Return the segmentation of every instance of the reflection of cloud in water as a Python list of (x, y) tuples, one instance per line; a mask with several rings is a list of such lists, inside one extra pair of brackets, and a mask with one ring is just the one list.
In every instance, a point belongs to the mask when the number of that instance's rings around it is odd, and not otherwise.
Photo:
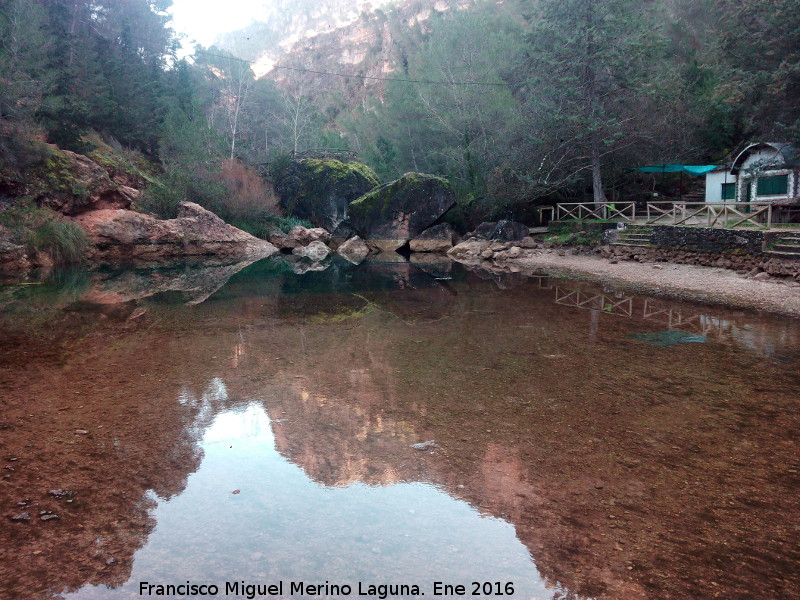
[[(138, 581), (221, 583), (234, 580), (263, 583), (279, 581), (332, 582), (353, 585), (355, 598), (358, 583), (416, 583), (426, 595), (432, 595), (434, 580), (469, 585), (471, 581), (513, 581), (519, 598), (551, 598), (554, 592), (543, 583), (526, 547), (518, 540), (513, 526), (502, 520), (481, 515), (473, 506), (452, 498), (431, 484), (403, 483), (379, 488), (356, 482), (346, 487), (330, 487), (317, 484), (307, 474), (276, 451), (269, 416), (261, 405), (254, 403), (217, 414), (203, 436), (204, 460), (197, 472), (191, 475), (186, 490), (172, 501), (161, 501), (152, 513), (158, 525), (136, 557), (132, 575), (122, 591), (138, 591)], [(112, 592), (102, 587), (78, 591), (78, 597), (95, 598), (114, 597)]]
[(271, 422), (267, 414), (262, 407), (256, 404), (248, 404), (247, 406), (221, 413), (216, 417), (202, 439), (204, 445), (235, 440), (248, 439), (263, 441), (264, 446), (271, 446), (274, 451), (274, 436), (271, 429)]

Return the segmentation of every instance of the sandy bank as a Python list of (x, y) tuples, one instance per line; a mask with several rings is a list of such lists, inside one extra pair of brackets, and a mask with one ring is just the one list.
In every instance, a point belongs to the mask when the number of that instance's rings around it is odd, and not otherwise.
[(608, 259), (595, 256), (579, 255), (560, 256), (556, 251), (536, 250), (531, 255), (505, 261), (506, 266), (520, 268), (524, 271), (539, 272), (595, 281), (612, 282), (640, 292), (696, 301), (718, 303), (730, 306), (774, 312), (800, 317), (800, 287), (779, 279), (760, 281), (746, 278), (731, 270), (670, 263), (642, 263), (631, 261), (623, 261), (613, 264)]

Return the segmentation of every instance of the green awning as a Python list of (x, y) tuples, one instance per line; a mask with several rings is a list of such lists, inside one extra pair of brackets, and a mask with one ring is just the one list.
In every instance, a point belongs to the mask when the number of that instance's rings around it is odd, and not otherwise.
[(634, 170), (647, 173), (676, 173), (685, 172), (694, 175), (700, 176), (712, 171), (718, 167), (715, 165), (687, 165), (667, 163), (656, 165), (650, 165), (642, 167), (634, 168)]

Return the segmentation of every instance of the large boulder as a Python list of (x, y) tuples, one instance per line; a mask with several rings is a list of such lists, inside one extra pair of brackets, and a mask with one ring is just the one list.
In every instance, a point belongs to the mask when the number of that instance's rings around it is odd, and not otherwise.
[(466, 235), (465, 238), (475, 238), (496, 241), (520, 241), (529, 235), (529, 228), (524, 224), (512, 221), (504, 220), (497, 222), (483, 222), (472, 232)]
[(446, 252), (453, 247), (453, 242), (454, 232), (449, 223), (441, 223), (425, 230), (421, 234), (410, 241), (409, 245), (412, 252)]
[(407, 173), (400, 178), (380, 187), (362, 196), (350, 204), (350, 222), (357, 231), (373, 245), (384, 252), (395, 251), (420, 234), (434, 223), (455, 204), (455, 197), (451, 186), (444, 178), (416, 173)]
[(73, 221), (86, 231), (90, 247), (86, 254), (88, 258), (101, 261), (118, 262), (127, 260), (158, 261), (177, 256), (198, 256), (202, 255), (237, 256), (251, 258), (268, 256), (278, 251), (273, 245), (226, 223), (216, 215), (194, 203), (185, 202), (180, 205), (177, 219), (162, 220), (134, 211), (120, 209), (103, 209), (86, 212), (74, 217)]
[(348, 206), (353, 201), (380, 184), (378, 177), (368, 166), (357, 162), (344, 162), (333, 159), (305, 159), (290, 162), (275, 174), (275, 186), (280, 198), (281, 205), (287, 213), (310, 221), (316, 226), (333, 231), (348, 217)]

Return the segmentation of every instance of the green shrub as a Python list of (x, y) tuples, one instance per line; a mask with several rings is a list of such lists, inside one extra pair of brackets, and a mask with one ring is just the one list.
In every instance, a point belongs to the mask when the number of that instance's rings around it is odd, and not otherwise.
[(48, 253), (56, 264), (69, 264), (81, 261), (88, 242), (85, 232), (78, 226), (72, 223), (52, 220), (47, 220), (30, 231), (28, 235), (27, 244), (31, 250)]
[(284, 233), (288, 233), (294, 226), (301, 226), (309, 229), (315, 227), (312, 223), (305, 219), (293, 216), (282, 217), (278, 216), (275, 216), (269, 219), (269, 222), (279, 227)]
[(177, 216), (179, 205), (185, 198), (184, 190), (180, 187), (166, 184), (159, 182), (155, 182), (146, 187), (141, 195), (137, 200), (134, 208), (139, 211), (152, 214), (163, 219), (171, 219)]

